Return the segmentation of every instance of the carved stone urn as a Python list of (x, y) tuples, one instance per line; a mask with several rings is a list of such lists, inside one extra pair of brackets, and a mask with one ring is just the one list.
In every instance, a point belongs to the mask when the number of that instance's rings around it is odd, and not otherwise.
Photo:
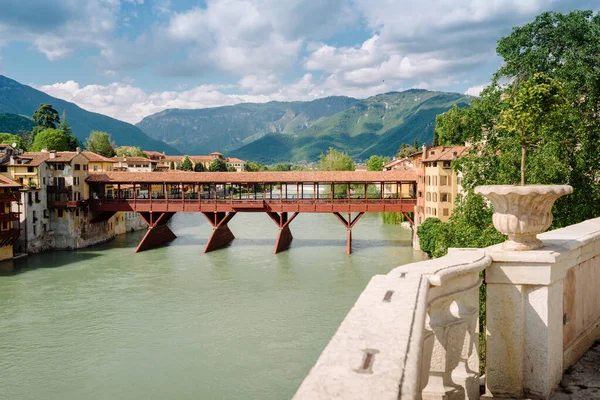
[(503, 250), (520, 251), (537, 249), (543, 247), (542, 241), (537, 238), (537, 234), (543, 232), (549, 228), (552, 222), (552, 208), (555, 201), (562, 196), (573, 192), (573, 188), (568, 185), (528, 185), (524, 186), (508, 185), (492, 185), (488, 186), (479, 186), (475, 188), (475, 193), (480, 194), (490, 200), (494, 208), (493, 221), (495, 228), (500, 232), (508, 236), (508, 240), (503, 243)]

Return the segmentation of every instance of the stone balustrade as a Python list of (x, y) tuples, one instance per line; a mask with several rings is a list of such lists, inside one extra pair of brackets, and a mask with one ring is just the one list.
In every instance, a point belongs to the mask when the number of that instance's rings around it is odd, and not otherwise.
[(482, 397), (507, 398), (549, 398), (558, 385), (563, 372), (576, 361), (600, 336), (600, 223), (600, 218), (538, 235), (546, 247), (536, 250), (516, 252), (504, 250), (500, 244), (484, 249), (452, 249), (446, 257), (402, 266), (387, 274), (373, 277), (299, 388), (293, 399), (479, 399), (478, 322), (480, 272), (485, 270), (486, 290), (486, 392)]
[(443, 258), (398, 267), (388, 274), (373, 277), (304, 381), (296, 394), (294, 399), (383, 399), (414, 398), (439, 399), (450, 397), (465, 398), (477, 398), (479, 394), (478, 361), (478, 316), (480, 272), (491, 264), (491, 259), (481, 250), (455, 250)]

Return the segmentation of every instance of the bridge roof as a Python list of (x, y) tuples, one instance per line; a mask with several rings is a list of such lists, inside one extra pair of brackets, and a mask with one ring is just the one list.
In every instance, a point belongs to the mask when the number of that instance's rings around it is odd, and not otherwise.
[(89, 183), (215, 183), (275, 183), (306, 182), (349, 183), (402, 182), (411, 183), (416, 182), (416, 175), (414, 170), (394, 170), (390, 171), (301, 171), (279, 172), (188, 172), (184, 171), (162, 172), (92, 172), (85, 180)]

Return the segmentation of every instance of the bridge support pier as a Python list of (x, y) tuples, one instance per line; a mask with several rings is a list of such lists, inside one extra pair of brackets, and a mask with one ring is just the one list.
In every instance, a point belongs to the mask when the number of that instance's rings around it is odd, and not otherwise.
[(292, 216), (288, 218), (288, 213), (286, 212), (279, 213), (273, 212), (266, 212), (269, 216), (275, 223), (279, 227), (279, 231), (277, 241), (275, 246), (274, 253), (275, 254), (288, 249), (293, 239), (289, 225), (294, 218), (300, 213), (296, 211)]
[(204, 249), (204, 253), (210, 252), (224, 247), (233, 241), (235, 237), (227, 225), (230, 220), (235, 216), (236, 212), (201, 212), (213, 226), (213, 231)]
[(345, 219), (339, 212), (332, 213), (346, 226), (347, 230), (347, 240), (346, 253), (349, 255), (352, 251), (352, 228), (358, 221), (362, 216), (365, 212), (360, 212), (352, 219), (351, 213), (348, 213), (348, 219)]
[(174, 240), (176, 236), (169, 228), (166, 224), (176, 212), (137, 212), (148, 225), (148, 230), (136, 249), (136, 253), (154, 248), (165, 244)]

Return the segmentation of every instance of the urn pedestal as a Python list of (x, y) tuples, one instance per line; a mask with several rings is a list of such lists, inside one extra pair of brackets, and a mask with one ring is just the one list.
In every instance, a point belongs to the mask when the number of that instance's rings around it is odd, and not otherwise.
[(488, 186), (479, 186), (475, 188), (475, 193), (480, 194), (490, 200), (494, 208), (493, 221), (495, 228), (500, 232), (508, 236), (508, 240), (503, 243), (503, 250), (520, 251), (537, 249), (543, 247), (543, 243), (537, 238), (537, 234), (543, 232), (549, 228), (552, 222), (552, 208), (555, 201), (562, 196), (573, 192), (573, 188), (568, 185), (528, 185), (524, 186), (506, 185), (492, 185)]

